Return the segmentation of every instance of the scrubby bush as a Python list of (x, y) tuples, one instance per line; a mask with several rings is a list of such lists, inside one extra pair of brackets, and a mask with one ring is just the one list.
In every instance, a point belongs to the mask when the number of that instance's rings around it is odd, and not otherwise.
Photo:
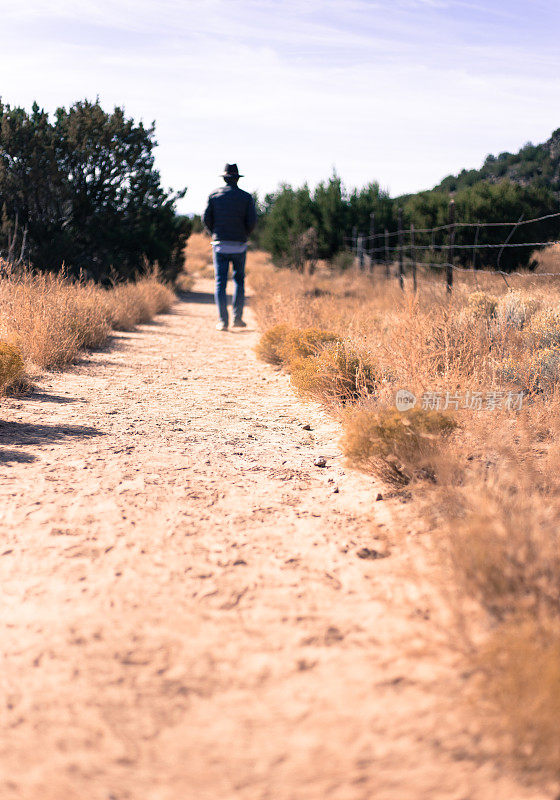
[(376, 391), (381, 378), (379, 368), (371, 358), (357, 352), (350, 344), (340, 341), (326, 343), (317, 354), (293, 359), (290, 364), (292, 384), (300, 391), (328, 402), (336, 401), (345, 403), (363, 398)]
[(280, 324), (268, 329), (262, 336), (257, 346), (256, 351), (260, 358), (269, 363), (277, 365), (288, 365), (295, 361), (307, 358), (316, 354), (329, 343), (334, 343), (340, 340), (336, 334), (319, 329), (311, 328), (299, 329)]
[(538, 307), (538, 301), (521, 291), (511, 290), (498, 301), (496, 312), (497, 321), (501, 326), (513, 328), (518, 330), (522, 329), (536, 311)]
[(283, 362), (282, 352), (291, 329), (286, 325), (276, 325), (269, 329), (261, 336), (256, 348), (257, 355), (265, 362), (276, 365), (281, 365)]
[(533, 340), (537, 347), (542, 348), (560, 346), (560, 309), (544, 309), (536, 312), (529, 322), (527, 329), (527, 333)]
[(0, 394), (4, 394), (5, 392), (17, 387), (23, 381), (25, 373), (23, 357), (18, 349), (13, 345), (6, 342), (0, 341)]
[(343, 417), (343, 449), (350, 465), (366, 470), (386, 480), (402, 484), (407, 484), (416, 472), (423, 470), (431, 475), (432, 469), (430, 458), (435, 453), (441, 437), (451, 432), (458, 425), (451, 416), (439, 412), (420, 409), (413, 409), (407, 412), (400, 412), (396, 409), (377, 410), (365, 405), (348, 410)]
[(551, 390), (558, 381), (560, 364), (560, 348), (544, 348), (536, 351), (533, 356), (529, 359), (526, 370), (528, 379), (526, 388), (529, 390), (545, 392)]
[(510, 356), (502, 361), (499, 366), (498, 375), (499, 379), (507, 383), (512, 383), (518, 389), (529, 395), (537, 393), (550, 393), (557, 384), (560, 378), (560, 347), (539, 348), (521, 360)]
[(467, 299), (467, 308), (471, 315), (475, 318), (489, 319), (495, 315), (496, 310), (498, 303), (498, 299), (487, 293), (480, 290), (469, 295)]

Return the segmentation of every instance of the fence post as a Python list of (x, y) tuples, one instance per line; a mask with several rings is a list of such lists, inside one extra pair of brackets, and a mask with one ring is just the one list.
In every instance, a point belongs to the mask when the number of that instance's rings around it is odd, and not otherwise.
[(480, 226), (481, 225), (477, 224), (475, 236), (475, 240), (474, 244), (473, 255), (472, 268), (475, 273), (476, 271), (476, 266), (477, 250), (478, 242), (479, 238)]
[(506, 239), (504, 243), (499, 252), (497, 260), (496, 269), (498, 271), (500, 271), (501, 258), (503, 254), (505, 248), (508, 243), (513, 236), (518, 227), (523, 220), (524, 214), (521, 215), (518, 221), (512, 229)]
[(369, 248), (370, 264), (370, 273), (373, 273), (375, 253), (375, 213), (371, 211), (370, 216), (370, 244)]
[(389, 233), (386, 227), (385, 229), (384, 235), (385, 255), (385, 273), (387, 280), (390, 276), (390, 264), (389, 241)]
[(453, 265), (454, 253), (455, 231), (455, 204), (454, 200), (451, 200), (449, 206), (449, 234), (448, 257), (448, 262), (446, 268), (446, 284), (448, 293), (452, 292), (453, 278)]
[(364, 239), (363, 234), (360, 234), (357, 239), (357, 252), (360, 271), (364, 271)]
[(402, 216), (402, 208), (398, 207), (398, 247), (399, 269), (399, 282), (401, 289), (404, 289), (404, 275), (403, 252), (403, 239)]
[(416, 265), (415, 242), (415, 234), (414, 225), (415, 224), (411, 223), (410, 231), (411, 245), (412, 274), (413, 280), (413, 289), (415, 293), (417, 290), (417, 282)]

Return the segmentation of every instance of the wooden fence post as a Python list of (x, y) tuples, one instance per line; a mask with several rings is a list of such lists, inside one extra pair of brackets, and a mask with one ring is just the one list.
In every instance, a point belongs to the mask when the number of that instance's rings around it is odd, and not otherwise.
[(449, 234), (448, 257), (448, 262), (446, 268), (446, 285), (448, 294), (452, 291), (453, 279), (453, 264), (454, 254), (455, 232), (455, 204), (454, 200), (451, 200), (449, 206)]
[(415, 234), (414, 225), (412, 222), (410, 229), (411, 247), (412, 275), (413, 279), (413, 289), (415, 293), (417, 290), (417, 280), (416, 265), (415, 242)]
[(357, 252), (360, 271), (364, 271), (364, 239), (363, 234), (360, 234), (357, 239)]
[(477, 249), (479, 237), (480, 227), (479, 223), (476, 228), (475, 239), (473, 253), (472, 269), (476, 272), (476, 267)]
[(375, 256), (375, 213), (371, 211), (370, 216), (370, 234), (369, 245), (370, 267), (370, 273), (373, 273), (374, 264)]
[(399, 269), (399, 282), (401, 289), (404, 289), (404, 274), (403, 251), (403, 240), (402, 217), (402, 208), (398, 207), (398, 247)]
[(385, 229), (384, 235), (385, 255), (385, 273), (387, 280), (390, 276), (390, 263), (389, 240), (389, 233), (386, 227)]

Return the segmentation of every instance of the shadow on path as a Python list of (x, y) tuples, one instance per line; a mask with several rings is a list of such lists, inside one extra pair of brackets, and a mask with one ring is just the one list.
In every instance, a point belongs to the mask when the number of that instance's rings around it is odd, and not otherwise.
[[(214, 294), (209, 292), (190, 291), (186, 292), (182, 292), (179, 294), (179, 298), (182, 302), (201, 304), (214, 304), (215, 302)], [(231, 302), (231, 296), (228, 294), (227, 298), (228, 302)]]
[(71, 437), (86, 438), (105, 434), (93, 427), (72, 425), (50, 425), (4, 421), (0, 421), (0, 444), (19, 445), (40, 445)]
[(12, 462), (25, 463), (30, 463), (36, 460), (36, 457), (31, 454), (25, 452), (6, 449), (0, 449), (0, 463), (8, 463)]
[[(200, 304), (215, 304), (215, 299), (214, 294), (210, 292), (194, 291), (190, 291), (186, 292), (178, 292), (178, 297), (181, 302)], [(232, 294), (227, 293), (227, 300), (228, 304), (232, 304)], [(250, 305), (250, 296), (245, 296), (245, 306)]]
[(60, 404), (64, 404), (77, 402), (77, 398), (60, 396), (38, 391), (32, 391), (32, 392), (17, 399), (24, 401), (35, 401), (48, 402)]

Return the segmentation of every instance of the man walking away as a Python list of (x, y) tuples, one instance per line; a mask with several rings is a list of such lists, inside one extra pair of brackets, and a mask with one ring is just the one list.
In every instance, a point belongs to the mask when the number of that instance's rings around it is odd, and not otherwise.
[(249, 193), (239, 188), (237, 184), (240, 177), (237, 164), (226, 164), (223, 175), (226, 185), (210, 195), (203, 219), (205, 226), (212, 235), (213, 256), (216, 284), (215, 297), (220, 319), (216, 329), (224, 331), (228, 329), (228, 314), (226, 293), (229, 265), (230, 261), (233, 269), (234, 288), (233, 303), (233, 326), (243, 328), (247, 326), (242, 318), (244, 306), (244, 287), (247, 240), (256, 225), (257, 218), (254, 200)]

